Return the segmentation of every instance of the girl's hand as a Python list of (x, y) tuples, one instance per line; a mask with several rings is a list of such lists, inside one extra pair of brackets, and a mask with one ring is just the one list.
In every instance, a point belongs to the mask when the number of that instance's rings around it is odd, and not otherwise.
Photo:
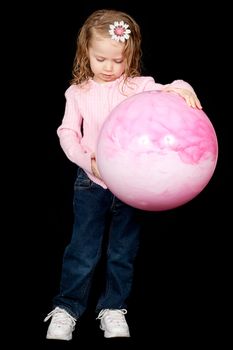
[(91, 154), (91, 166), (92, 174), (99, 179), (102, 180), (101, 177), (100, 173), (99, 173), (97, 165), (96, 160), (95, 154)]
[(181, 88), (177, 88), (170, 86), (168, 86), (162, 91), (173, 92), (177, 93), (184, 98), (187, 104), (191, 107), (195, 108), (202, 109), (201, 103), (200, 102), (196, 95), (196, 94), (191, 91), (187, 89)]

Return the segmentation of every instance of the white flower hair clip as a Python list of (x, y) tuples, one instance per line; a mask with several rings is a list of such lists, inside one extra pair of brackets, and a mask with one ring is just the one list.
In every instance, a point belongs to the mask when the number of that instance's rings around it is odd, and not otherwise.
[(111, 39), (118, 41), (116, 42), (122, 41), (120, 42), (124, 42), (129, 39), (129, 35), (131, 32), (128, 24), (124, 23), (124, 21), (119, 21), (121, 22), (115, 21), (114, 24), (110, 24), (109, 26), (110, 28), (109, 32), (111, 36)]

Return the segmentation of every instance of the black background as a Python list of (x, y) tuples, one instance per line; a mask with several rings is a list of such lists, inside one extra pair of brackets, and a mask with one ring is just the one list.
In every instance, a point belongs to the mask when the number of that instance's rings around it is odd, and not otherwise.
[[(231, 184), (230, 145), (231, 126), (230, 102), (230, 27), (229, 10), (224, 3), (204, 7), (196, 2), (180, 3), (168, 2), (149, 4), (145, 1), (138, 4), (126, 1), (102, 1), (81, 3), (77, 1), (67, 1), (61, 4), (34, 2), (30, 5), (14, 6), (14, 16), (6, 14), (13, 25), (14, 33), (8, 42), (9, 50), (12, 54), (9, 60), (11, 67), (8, 72), (10, 87), (7, 91), (8, 107), (14, 118), (10, 127), (10, 139), (15, 146), (8, 160), (11, 169), (13, 194), (9, 196), (10, 217), (8, 221), (10, 244), (6, 247), (11, 264), (10, 279), (14, 286), (11, 302), (27, 320), (22, 322), (21, 339), (41, 348), (79, 348), (92, 344), (96, 347), (119, 348), (127, 349), (139, 343), (150, 343), (159, 349), (175, 346), (187, 347), (223, 343), (228, 333), (228, 324), (224, 320), (228, 305), (230, 282), (232, 275), (229, 271), (231, 259)], [(85, 19), (92, 11), (103, 8), (113, 8), (127, 12), (135, 18), (142, 30), (145, 74), (154, 76), (156, 81), (165, 84), (177, 79), (184, 79), (193, 86), (216, 131), (219, 145), (219, 156), (216, 170), (207, 187), (194, 199), (182, 207), (162, 213), (143, 213), (144, 227), (139, 255), (136, 262), (135, 279), (127, 317), (130, 324), (132, 339), (104, 339), (94, 315), (94, 308), (101, 278), (101, 265), (96, 274), (90, 301), (90, 308), (77, 326), (73, 341), (69, 343), (46, 341), (45, 336), (48, 324), (43, 323), (44, 318), (50, 310), (52, 298), (58, 289), (63, 251), (70, 238), (72, 222), (72, 204), (73, 184), (76, 168), (65, 156), (59, 145), (56, 130), (63, 116), (65, 100), (64, 93), (69, 84), (75, 49), (77, 32)], [(11, 250), (13, 241), (16, 254)], [(14, 321), (14, 332), (18, 326)]]

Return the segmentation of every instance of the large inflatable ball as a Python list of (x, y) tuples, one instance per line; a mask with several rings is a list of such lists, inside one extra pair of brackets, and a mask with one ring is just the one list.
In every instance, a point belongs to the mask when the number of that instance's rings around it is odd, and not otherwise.
[(216, 134), (213, 125), (203, 110), (189, 107), (183, 98), (177, 94), (169, 92), (153, 91), (147, 91), (127, 98), (116, 107), (112, 111), (104, 123), (99, 136), (97, 148), (97, 164), (102, 178), (111, 192), (122, 201), (136, 208), (149, 211), (159, 211), (172, 209), (182, 205), (193, 199), (203, 190), (210, 180), (215, 170), (218, 154), (218, 146)]

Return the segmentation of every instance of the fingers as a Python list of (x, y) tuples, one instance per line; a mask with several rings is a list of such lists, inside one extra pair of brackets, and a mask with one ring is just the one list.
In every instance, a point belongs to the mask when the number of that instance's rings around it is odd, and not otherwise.
[(92, 174), (96, 177), (100, 179), (101, 179), (100, 173), (99, 173), (95, 157), (94, 158), (92, 154), (91, 157), (92, 155), (91, 162), (91, 166)]
[(191, 91), (187, 89), (177, 88), (169, 86), (164, 89), (164, 91), (171, 92), (175, 92), (179, 94), (180, 96), (184, 98), (186, 102), (190, 107), (195, 108), (202, 109), (202, 107), (200, 101), (195, 94)]
[(202, 106), (198, 98), (193, 94), (180, 94), (185, 100), (188, 105), (189, 106), (193, 108), (203, 109), (202, 108)]
[(195, 108), (202, 109), (201, 103), (200, 102), (198, 98), (193, 94), (191, 94), (183, 96), (186, 102), (190, 107)]

